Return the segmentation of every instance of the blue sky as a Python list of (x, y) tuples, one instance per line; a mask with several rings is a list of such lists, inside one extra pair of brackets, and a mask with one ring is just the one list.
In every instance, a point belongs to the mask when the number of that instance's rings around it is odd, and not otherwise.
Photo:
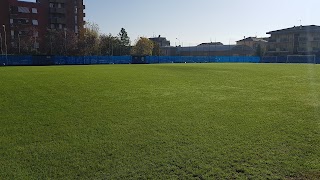
[(226, 44), (232, 43), (246, 36), (267, 36), (266, 32), (279, 29), (300, 25), (300, 19), (303, 25), (320, 25), (320, 0), (270, 0), (266, 1), (258, 0), (85, 0), (87, 17), (86, 20), (99, 24), (101, 31), (107, 33), (117, 34), (122, 26), (128, 31), (130, 39), (134, 40), (139, 36), (144, 36), (148, 37), (159, 34), (166, 37), (170, 40), (172, 45), (179, 44), (178, 38), (181, 44), (188, 45), (194, 45), (203, 42), (216, 41), (220, 41)]
[(214, 0), (84, 0), (86, 7), (86, 21), (94, 22), (98, 24), (102, 33), (111, 33), (115, 35), (119, 32), (122, 27), (126, 29), (132, 41), (141, 36), (150, 37), (154, 35), (161, 35), (166, 37), (170, 40), (172, 45), (179, 44), (177, 37), (184, 46), (198, 44), (204, 42), (219, 41), (229, 45), (229, 41), (233, 44), (237, 40), (241, 39), (245, 36), (267, 36), (265, 32), (300, 25), (300, 19), (303, 25), (320, 25), (320, 0)]

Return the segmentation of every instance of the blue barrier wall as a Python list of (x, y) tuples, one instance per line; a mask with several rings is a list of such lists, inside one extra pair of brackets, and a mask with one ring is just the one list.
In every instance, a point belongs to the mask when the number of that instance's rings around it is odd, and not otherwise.
[(191, 56), (148, 56), (147, 59), (147, 63), (151, 64), (158, 63), (258, 63), (260, 62), (260, 58), (258, 57), (252, 57), (232, 56), (228, 57), (220, 56), (207, 56), (209, 57), (201, 56), (197, 57)]
[(13, 56), (9, 55), (7, 56), (0, 56), (0, 65), (4, 65), (19, 66), (19, 65), (22, 66), (32, 65), (33, 63), (32, 56)]
[[(132, 56), (8, 56), (8, 58), (5, 56), (0, 56), (0, 62), (2, 66), (5, 62), (6, 65), (14, 65), (12, 66), (19, 65), (79, 65), (102, 64), (132, 64)], [(197, 57), (189, 56), (146, 56), (146, 63), (150, 64), (161, 63), (260, 63), (260, 57), (235, 57), (213, 56), (205, 57), (201, 56)]]
[(62, 56), (54, 56), (54, 64), (57, 65), (81, 65), (100, 64), (128, 64), (132, 62), (132, 57), (130, 56), (81, 56), (75, 57), (77, 56), (72, 57)]
[(268, 57), (263, 57), (260, 62), (263, 63), (313, 63), (320, 64), (320, 57), (308, 56), (274, 56), (266, 56)]
[[(10, 55), (6, 56), (0, 56), (0, 65), (24, 66), (31, 65), (79, 65), (102, 64), (132, 64), (132, 56), (69, 56), (14, 56)], [(316, 59), (313, 57), (303, 56), (299, 57), (289, 58), (289, 60), (287, 56), (272, 56), (260, 58), (258, 57), (226, 56), (210, 56), (206, 57), (202, 56), (197, 57), (191, 56), (146, 56), (146, 63), (150, 64), (163, 63), (313, 63), (320, 64), (320, 57), (316, 57)]]

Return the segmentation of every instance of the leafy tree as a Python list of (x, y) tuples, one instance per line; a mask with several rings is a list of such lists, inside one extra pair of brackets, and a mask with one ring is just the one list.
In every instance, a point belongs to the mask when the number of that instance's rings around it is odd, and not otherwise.
[(151, 56), (152, 54), (153, 46), (153, 42), (147, 38), (143, 37), (140, 37), (137, 41), (136, 45), (132, 48), (131, 53), (132, 55), (141, 56)]
[(19, 45), (20, 47), (20, 53), (23, 54), (34, 55), (39, 53), (36, 47), (35, 46), (36, 41), (37, 43), (41, 40), (37, 35), (38, 30), (36, 28), (32, 27), (25, 29), (23, 34), (20, 34), (16, 40), (16, 44), (15, 53), (19, 53)]
[(96, 55), (100, 54), (99, 45), (99, 27), (97, 24), (89, 22), (87, 22), (85, 26), (85, 29), (83, 34), (80, 39), (78, 46), (80, 51), (80, 54), (85, 55)]
[(155, 56), (160, 56), (161, 54), (161, 49), (158, 43), (154, 42), (153, 43), (153, 48), (152, 55)]
[(72, 31), (60, 29), (48, 29), (47, 31), (45, 52), (46, 54), (55, 55), (78, 55), (78, 37)]
[(122, 27), (118, 35), (119, 39), (120, 37), (121, 45), (126, 46), (130, 46), (130, 38), (129, 38), (127, 33), (125, 29), (123, 28)]
[(130, 38), (129, 38), (127, 33), (125, 29), (123, 28), (122, 27), (118, 35), (120, 42), (119, 48), (118, 46), (117, 48), (119, 52), (119, 55), (130, 55)]
[(106, 34), (101, 34), (99, 40), (100, 38), (100, 44), (99, 48), (101, 53), (101, 55), (109, 55), (107, 56), (119, 55), (120, 53), (120, 47), (119, 49), (121, 43), (119, 38), (111, 35), (112, 34), (104, 35)]

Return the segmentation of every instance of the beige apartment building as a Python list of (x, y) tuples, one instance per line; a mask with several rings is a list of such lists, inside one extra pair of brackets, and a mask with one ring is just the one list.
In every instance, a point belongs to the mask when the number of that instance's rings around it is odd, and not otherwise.
[(245, 38), (236, 42), (238, 46), (239, 45), (245, 45), (251, 47), (252, 49), (256, 49), (260, 46), (263, 49), (265, 49), (267, 45), (268, 41), (266, 40), (269, 38), (263, 38), (251, 37), (247, 37), (249, 38)]
[(273, 55), (277, 56), (286, 55), (315, 55), (320, 53), (320, 26), (310, 25), (312, 26), (300, 26), (279, 30), (268, 32), (271, 36), (268, 43), (267, 48), (267, 55)]

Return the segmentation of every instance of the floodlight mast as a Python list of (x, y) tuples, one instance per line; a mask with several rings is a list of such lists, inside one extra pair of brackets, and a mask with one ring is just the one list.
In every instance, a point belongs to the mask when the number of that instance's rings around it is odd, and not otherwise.
[(2, 39), (2, 33), (0, 31), (0, 41), (1, 47), (0, 45), (1, 51), (1, 55), (3, 55), (4, 54), (3, 49), (3, 47), (2, 42), (3, 44)]
[(4, 31), (4, 35), (5, 45), (5, 49), (6, 63), (8, 66), (8, 60), (7, 55), (8, 53), (7, 48), (8, 50), (7, 44), (7, 40), (6, 27), (4, 23), (2, 26)]

